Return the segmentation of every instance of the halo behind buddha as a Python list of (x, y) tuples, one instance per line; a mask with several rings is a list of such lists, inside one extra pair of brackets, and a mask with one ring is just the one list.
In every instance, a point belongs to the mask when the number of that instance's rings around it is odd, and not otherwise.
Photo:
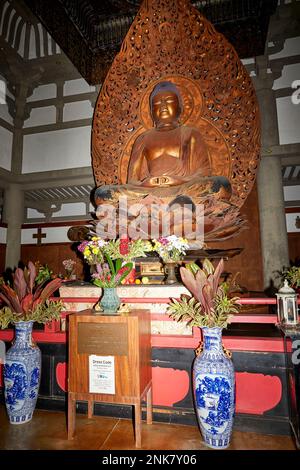
[(258, 106), (252, 81), (233, 48), (196, 9), (191, 6), (188, 0), (146, 0), (142, 5), (124, 41), (120, 52), (115, 59), (99, 94), (94, 114), (92, 140), (92, 158), (94, 174), (97, 185), (125, 183), (132, 147), (138, 136), (153, 125), (149, 104), (149, 97), (155, 85), (161, 81), (169, 80), (178, 87), (183, 103), (181, 122), (196, 128), (201, 132), (207, 148), (213, 175), (226, 175), (231, 183), (233, 192), (231, 202), (241, 207), (253, 186), (259, 158), (260, 144), (259, 119)]

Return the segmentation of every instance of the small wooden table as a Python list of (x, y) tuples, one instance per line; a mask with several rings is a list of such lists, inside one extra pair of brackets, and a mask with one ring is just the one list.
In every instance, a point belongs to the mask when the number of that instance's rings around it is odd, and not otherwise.
[[(151, 364), (151, 331), (149, 310), (135, 310), (125, 315), (111, 315), (95, 314), (90, 309), (69, 315), (69, 350), (68, 383), (68, 439), (73, 439), (75, 431), (76, 400), (88, 401), (88, 417), (92, 418), (94, 402), (100, 402), (124, 404), (134, 405), (135, 437), (136, 447), (141, 448), (141, 401), (146, 399), (147, 407), (147, 424), (152, 424), (152, 387)], [(113, 356), (114, 367), (109, 369), (109, 373), (114, 373), (115, 389), (105, 393), (105, 386), (110, 386), (109, 381), (105, 383), (105, 373), (101, 375), (101, 366), (107, 356)], [(90, 363), (92, 355), (99, 356), (100, 372), (95, 379), (100, 387), (100, 393), (94, 391), (95, 384), (90, 377)]]

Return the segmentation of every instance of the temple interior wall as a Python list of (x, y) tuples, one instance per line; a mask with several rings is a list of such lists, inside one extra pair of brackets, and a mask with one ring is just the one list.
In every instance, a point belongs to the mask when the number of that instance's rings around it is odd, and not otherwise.
[[(90, 140), (93, 109), (99, 88), (89, 86), (86, 81), (74, 72), (74, 78), (56, 81), (42, 85), (34, 86), (24, 102), (24, 121), (21, 127), (22, 145), (20, 168), (22, 175), (26, 175), (63, 170), (91, 168)], [(55, 272), (60, 273), (62, 259), (75, 256), (66, 235), (69, 221), (88, 219), (93, 208), (88, 197), (84, 202), (68, 201), (55, 210), (50, 218), (39, 207), (25, 207), (24, 222), (35, 224), (33, 228), (22, 228), (22, 260), (37, 259), (50, 265)], [(275, 79), (273, 87), (276, 97), (279, 137), (280, 145), (300, 144), (299, 126), (300, 118), (300, 104), (296, 105), (292, 103), (291, 97), (296, 88), (291, 88), (293, 83), (300, 79), (300, 66), (299, 62), (300, 36), (285, 39), (283, 50), (269, 56), (271, 62), (286, 61), (281, 74)], [(262, 286), (262, 270), (259, 228), (259, 213), (256, 188), (254, 188), (244, 206), (242, 211), (249, 222), (250, 229), (243, 232), (237, 237), (222, 243), (215, 243), (213, 248), (243, 248), (243, 252), (226, 263), (226, 270), (232, 272), (240, 272), (239, 282), (252, 290), (260, 290)], [(15, 102), (16, 98), (5, 78), (0, 76), (1, 89), (0, 98), (0, 168), (10, 172), (12, 168), (13, 140), (18, 126), (10, 114), (8, 105)], [(294, 260), (299, 254), (300, 229), (295, 224), (296, 217), (300, 215), (300, 207), (292, 212), (287, 212), (286, 217), (289, 242), (290, 259)], [(37, 224), (52, 221), (53, 217), (62, 221), (65, 226), (42, 227), (46, 237), (41, 240), (41, 246), (33, 236), (37, 230)], [(6, 229), (4, 224), (0, 229), (0, 272), (4, 269)], [(285, 186), (284, 191), (286, 202), (300, 200), (299, 187)], [(255, 62), (252, 58), (243, 61), (251, 76), (255, 76)], [(57, 46), (55, 54), (64, 55)], [(31, 56), (34, 57), (33, 45), (31, 45)], [(273, 43), (269, 43), (270, 51)]]

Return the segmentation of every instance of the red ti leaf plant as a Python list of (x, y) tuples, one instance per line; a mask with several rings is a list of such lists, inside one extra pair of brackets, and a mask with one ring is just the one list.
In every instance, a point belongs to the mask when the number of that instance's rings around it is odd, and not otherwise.
[(29, 261), (27, 266), (23, 269), (17, 268), (13, 276), (13, 286), (3, 283), (0, 286), (0, 299), (4, 305), (0, 310), (0, 327), (5, 328), (11, 323), (15, 323), (21, 321), (35, 321), (41, 323), (46, 323), (53, 319), (58, 319), (63, 306), (62, 302), (49, 299), (61, 285), (62, 281), (60, 278), (55, 278), (50, 281), (39, 284), (37, 282), (37, 275), (36, 268), (33, 262)]
[(205, 259), (201, 268), (194, 263), (180, 268), (181, 279), (183, 283), (192, 295), (190, 296), (183, 294), (179, 300), (173, 299), (167, 311), (171, 318), (177, 321), (185, 321), (192, 326), (207, 327), (216, 327), (225, 328), (230, 321), (232, 314), (239, 312), (239, 297), (229, 297), (229, 293), (228, 284), (220, 282), (221, 276), (224, 266), (224, 262), (222, 258), (215, 269), (213, 265), (208, 259)]

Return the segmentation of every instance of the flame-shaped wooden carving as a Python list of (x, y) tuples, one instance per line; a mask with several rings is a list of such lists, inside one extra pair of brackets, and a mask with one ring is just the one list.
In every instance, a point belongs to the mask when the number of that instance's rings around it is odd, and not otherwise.
[(208, 151), (212, 175), (223, 175), (229, 178), (232, 186), (231, 202), (240, 208), (253, 186), (259, 158), (260, 138), (258, 106), (253, 85), (249, 76), (231, 45), (187, 0), (145, 0), (142, 5), (124, 41), (120, 52), (115, 59), (99, 94), (94, 115), (92, 141), (92, 157), (95, 180), (97, 185), (126, 183), (129, 161), (133, 144), (139, 135), (153, 126), (149, 106), (149, 95), (157, 82), (167, 80), (176, 84), (181, 94), (184, 108), (180, 118), (181, 123), (196, 128), (201, 132)]

